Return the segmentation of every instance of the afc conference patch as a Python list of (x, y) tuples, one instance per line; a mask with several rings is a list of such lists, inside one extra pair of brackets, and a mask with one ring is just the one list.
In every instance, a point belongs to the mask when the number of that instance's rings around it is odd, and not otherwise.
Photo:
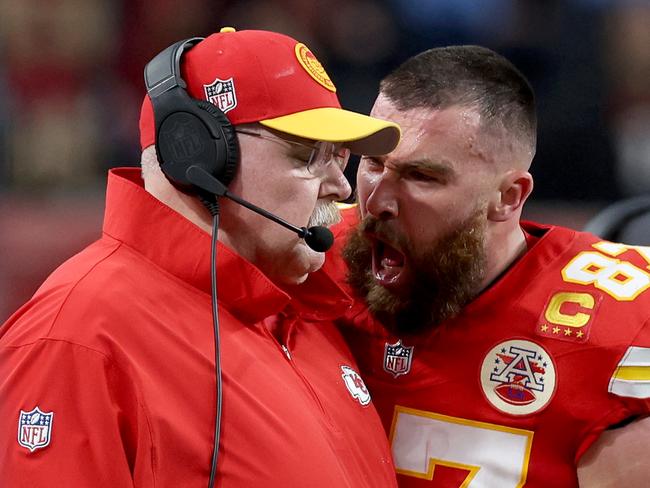
[(396, 343), (392, 344), (385, 343), (385, 345), (383, 369), (395, 377), (409, 373), (411, 366), (414, 346), (405, 347), (399, 339)]
[(522, 340), (510, 340), (498, 344), (487, 353), (483, 361), (480, 376), (480, 381), (483, 392), (488, 401), (498, 410), (514, 415), (527, 415), (543, 409), (550, 401), (554, 393), (556, 385), (556, 373), (553, 361), (545, 349), (540, 345), (530, 341)]
[(224, 80), (217, 78), (209, 85), (204, 85), (204, 92), (208, 101), (219, 108), (224, 114), (237, 106), (237, 101), (233, 78), (231, 78)]
[(30, 411), (26, 411), (20, 410), (18, 425), (18, 443), (32, 452), (39, 448), (43, 448), (49, 445), (51, 438), (54, 412), (44, 412), (37, 406)]

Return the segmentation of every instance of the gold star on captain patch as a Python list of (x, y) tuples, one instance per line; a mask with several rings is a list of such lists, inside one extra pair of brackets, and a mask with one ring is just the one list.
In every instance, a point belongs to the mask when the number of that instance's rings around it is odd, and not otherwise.
[(548, 330), (548, 326), (546, 324), (542, 324), (541, 326), (541, 330), (542, 332), (546, 332)]
[(582, 338), (584, 335), (585, 334), (581, 331), (579, 331), (576, 333), (576, 337), (578, 338)]
[(564, 335), (566, 336), (570, 336), (572, 333), (571, 329), (568, 329), (568, 328), (564, 330)]
[(554, 327), (552, 331), (554, 335), (555, 334), (559, 334), (560, 330), (560, 327), (556, 327), (558, 326)]

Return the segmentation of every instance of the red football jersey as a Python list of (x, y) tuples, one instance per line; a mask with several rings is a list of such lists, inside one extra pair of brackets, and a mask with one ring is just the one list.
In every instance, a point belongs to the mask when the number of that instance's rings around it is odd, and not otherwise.
[[(346, 317), (345, 331), (389, 435), (400, 487), (577, 487), (576, 465), (581, 456), (604, 429), (635, 416), (647, 415), (650, 408), (650, 273), (650, 248), (605, 242), (592, 235), (561, 228), (523, 222), (522, 227), (536, 239), (526, 254), (457, 316), (417, 339), (400, 338), (388, 333), (373, 319), (360, 300)], [(329, 254), (327, 268), (341, 280), (345, 269), (337, 253), (344, 239), (340, 239), (335, 250)], [(347, 212), (346, 221), (336, 232), (342, 236), (355, 219)]]

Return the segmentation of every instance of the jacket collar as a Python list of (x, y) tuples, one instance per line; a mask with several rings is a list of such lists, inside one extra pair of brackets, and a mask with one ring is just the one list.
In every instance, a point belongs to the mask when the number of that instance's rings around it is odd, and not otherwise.
[[(140, 253), (143, 257), (185, 283), (206, 293), (211, 294), (210, 254), (211, 236), (174, 210), (158, 200), (144, 189), (139, 168), (117, 168), (109, 171), (103, 233)], [(318, 320), (335, 318), (343, 314), (350, 304), (350, 297), (323, 271), (312, 272), (304, 284), (280, 288), (270, 280), (254, 265), (240, 256), (233, 250), (219, 242), (217, 249), (217, 288), (219, 304), (243, 322), (253, 323), (284, 310), (288, 306), (305, 316)]]

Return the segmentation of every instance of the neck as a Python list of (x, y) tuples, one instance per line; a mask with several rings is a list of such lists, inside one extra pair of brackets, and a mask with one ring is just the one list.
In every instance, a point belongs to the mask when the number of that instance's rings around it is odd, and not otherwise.
[(482, 289), (486, 288), (500, 276), (520, 258), (524, 255), (527, 250), (527, 246), (524, 233), (517, 220), (507, 231), (500, 234), (491, 236), (490, 244), (487, 249), (488, 255), (488, 267), (485, 279), (482, 284)]
[(145, 178), (145, 189), (155, 197), (162, 202), (209, 234), (212, 232), (212, 217), (209, 212), (196, 196), (190, 195), (182, 192), (176, 188), (160, 173), (160, 176)]

